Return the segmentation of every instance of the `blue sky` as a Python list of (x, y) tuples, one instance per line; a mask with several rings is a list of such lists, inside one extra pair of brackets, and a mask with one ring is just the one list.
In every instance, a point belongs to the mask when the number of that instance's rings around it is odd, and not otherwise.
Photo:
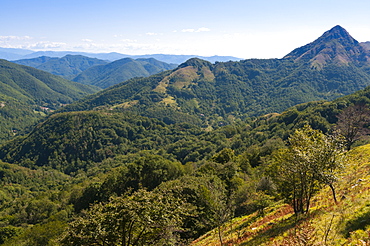
[(370, 41), (370, 0), (313, 0), (307, 1), (287, 0), (283, 1), (275, 0), (229, 0), (225, 1), (213, 0), (130, 0), (26, 0), (0, 0), (0, 47), (13, 48), (23, 48), (35, 50), (68, 50), (90, 52), (117, 52), (127, 54), (181, 54), (210, 56), (215, 55), (228, 55), (243, 58), (281, 58), (295, 48), (311, 42), (335, 25), (341, 25), (359, 42)]

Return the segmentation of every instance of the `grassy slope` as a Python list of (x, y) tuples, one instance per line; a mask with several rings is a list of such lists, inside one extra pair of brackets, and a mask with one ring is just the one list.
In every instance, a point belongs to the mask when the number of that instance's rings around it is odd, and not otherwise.
[[(340, 200), (337, 206), (333, 201), (330, 190), (326, 187), (318, 193), (314, 198), (309, 215), (297, 219), (289, 205), (278, 202), (275, 205), (265, 209), (265, 216), (261, 216), (256, 213), (235, 219), (223, 226), (222, 231), (224, 245), (342, 245), (370, 245), (370, 145), (365, 145), (354, 149), (348, 153), (348, 163), (344, 171), (336, 184), (337, 196)], [(191, 246), (216, 245), (221, 245), (216, 230), (210, 232), (193, 242)]]

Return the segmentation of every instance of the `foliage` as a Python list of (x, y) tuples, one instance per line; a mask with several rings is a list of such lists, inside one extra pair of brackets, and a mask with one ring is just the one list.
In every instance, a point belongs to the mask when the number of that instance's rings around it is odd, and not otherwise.
[(12, 226), (5, 226), (0, 228), (0, 244), (2, 245), (6, 240), (15, 236), (19, 234), (21, 230), (22, 229)]
[[(345, 169), (340, 174), (336, 184), (338, 194), (342, 195), (340, 200), (336, 205), (328, 194), (330, 188), (328, 187), (321, 190), (313, 197), (311, 210), (309, 214), (296, 217), (291, 207), (281, 201), (272, 204), (264, 209), (264, 217), (257, 212), (235, 218), (224, 225), (223, 238), (226, 245), (297, 245), (367, 245), (369, 241), (370, 230), (368, 217), (370, 177), (369, 178), (370, 149), (370, 145), (355, 147), (347, 153), (347, 164)], [(217, 228), (203, 235), (190, 244), (194, 246), (213, 245), (220, 245), (217, 233)]]
[(283, 196), (291, 203), (294, 209), (295, 213), (307, 213), (309, 209), (311, 200), (313, 196), (319, 189), (321, 185), (329, 185), (332, 189), (335, 201), (336, 199), (333, 184), (337, 178), (337, 171), (341, 168), (343, 161), (343, 148), (340, 142), (332, 136), (326, 136), (318, 130), (314, 130), (307, 125), (301, 130), (296, 130), (294, 134), (289, 138), (289, 144), (288, 148), (281, 151), (274, 156), (275, 160), (271, 167), (271, 172), (281, 191)]
[(176, 245), (178, 239), (176, 236), (181, 229), (183, 217), (188, 215), (190, 211), (187, 205), (180, 200), (173, 197), (169, 194), (163, 194), (159, 192), (150, 192), (143, 190), (139, 190), (130, 196), (126, 196), (113, 198), (106, 204), (99, 203), (95, 205), (88, 211), (71, 223), (68, 232), (61, 241), (63, 245)]
[(86, 187), (81, 196), (73, 202), (75, 210), (78, 211), (88, 208), (90, 204), (97, 202), (107, 202), (111, 196), (119, 196), (132, 191), (136, 191), (142, 188), (149, 190), (153, 190), (159, 185), (164, 182), (178, 178), (184, 173), (184, 167), (178, 162), (171, 161), (162, 157), (162, 156), (146, 153), (140, 157), (132, 155), (129, 155), (130, 160), (124, 160), (125, 156), (116, 156), (115, 161), (119, 162), (120, 167), (117, 168), (107, 176), (103, 182), (97, 183), (93, 183)]

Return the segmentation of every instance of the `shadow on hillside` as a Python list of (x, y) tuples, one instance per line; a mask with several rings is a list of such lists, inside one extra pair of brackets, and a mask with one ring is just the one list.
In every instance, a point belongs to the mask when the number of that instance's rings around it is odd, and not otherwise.
[(252, 246), (259, 245), (266, 242), (272, 238), (274, 238), (277, 236), (282, 235), (282, 234), (290, 229), (294, 228), (296, 225), (300, 223), (300, 221), (297, 221), (296, 217), (294, 215), (289, 218), (276, 224), (272, 224), (268, 226), (267, 227), (264, 232), (259, 232), (253, 239), (247, 242), (242, 243), (239, 245), (246, 246)]
[(343, 231), (343, 233), (347, 238), (350, 236), (350, 232), (358, 230), (365, 230), (365, 229), (369, 224), (370, 226), (370, 207), (367, 207), (365, 208), (367, 211), (362, 212), (360, 216), (354, 219), (347, 221), (346, 225)]

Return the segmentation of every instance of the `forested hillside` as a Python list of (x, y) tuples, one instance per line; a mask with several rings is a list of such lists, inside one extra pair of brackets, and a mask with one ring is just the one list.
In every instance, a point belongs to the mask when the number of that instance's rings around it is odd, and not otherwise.
[(0, 140), (9, 139), (20, 132), (24, 131), (26, 127), (30, 126), (45, 116), (45, 111), (58, 109), (63, 105), (68, 104), (87, 95), (99, 91), (96, 87), (84, 85), (66, 80), (54, 75), (29, 67), (18, 65), (4, 60), (0, 60), (0, 117), (1, 121), (0, 130)]
[(109, 63), (108, 61), (101, 60), (99, 59), (86, 57), (81, 55), (67, 55), (60, 58), (56, 57), (52, 57), (42, 56), (37, 58), (17, 60), (12, 62), (22, 65), (30, 66), (62, 77), (69, 80), (73, 80), (77, 75), (89, 68), (93, 66), (102, 65)]
[(71, 80), (79, 83), (97, 86), (101, 88), (106, 88), (111, 86), (125, 81), (135, 77), (147, 77), (151, 75), (156, 74), (160, 72), (172, 69), (177, 66), (173, 64), (169, 64), (156, 60), (152, 58), (144, 59), (143, 58), (135, 60), (131, 58), (124, 58), (105, 65), (96, 66), (92, 67), (81, 73)]
[(137, 59), (127, 58), (123, 58), (112, 62), (80, 55), (67, 55), (61, 58), (55, 57), (48, 57), (44, 56), (36, 58), (18, 60), (14, 61), (15, 63), (33, 67), (65, 78), (79, 83), (97, 86), (101, 88), (106, 88), (135, 77), (146, 77), (167, 70), (173, 69), (177, 66), (174, 64), (168, 64), (152, 58), (141, 58)]

